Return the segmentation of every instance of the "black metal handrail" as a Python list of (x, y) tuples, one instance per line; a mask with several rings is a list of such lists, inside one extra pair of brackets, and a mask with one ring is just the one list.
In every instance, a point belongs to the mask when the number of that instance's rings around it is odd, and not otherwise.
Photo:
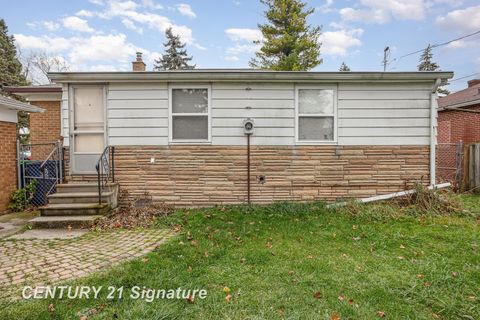
[(115, 183), (115, 162), (114, 164), (115, 146), (107, 146), (104, 150), (98, 161), (96, 165), (98, 188), (99, 204), (102, 204), (102, 193), (105, 188), (110, 181)]

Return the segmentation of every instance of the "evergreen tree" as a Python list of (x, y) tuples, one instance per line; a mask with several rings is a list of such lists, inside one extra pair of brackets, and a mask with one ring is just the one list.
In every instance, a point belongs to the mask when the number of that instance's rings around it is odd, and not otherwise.
[[(4, 95), (8, 95), (3, 89), (4, 86), (13, 86), (26, 85), (27, 83), (26, 79), (22, 72), (22, 65), (17, 57), (17, 51), (15, 45), (15, 40), (13, 36), (8, 34), (8, 28), (4, 20), (0, 18), (0, 94)], [(27, 112), (20, 111), (18, 114), (18, 119), (17, 128), (20, 129), (29, 127), (29, 118)], [(28, 135), (20, 135), (17, 130), (21, 143), (26, 143), (28, 140)]]
[[(250, 67), (257, 68), (274, 70), (297, 71), (303, 71), (310, 70), (323, 62), (320, 58), (320, 49), (321, 45), (318, 41), (320, 34), (320, 27), (313, 27), (307, 23), (307, 17), (314, 12), (314, 8), (308, 9), (305, 8), (306, 4), (300, 0), (260, 0), (267, 8), (265, 15), (268, 22), (264, 24), (259, 24), (258, 26), (263, 35), (262, 45), (255, 57), (250, 62)], [(260, 40), (254, 43), (260, 44)]]
[(351, 71), (349, 67), (344, 63), (346, 62), (342, 62), (342, 63), (339, 69), (340, 72), (347, 72)]
[[(432, 48), (429, 44), (423, 52), (420, 58), (420, 62), (418, 66), (418, 71), (435, 71), (440, 70), (440, 68), (438, 64), (432, 61), (433, 57)], [(449, 90), (441, 87), (440, 86), (437, 90), (438, 93), (445, 96), (446, 95), (450, 94)]]
[(180, 36), (172, 34), (172, 28), (168, 28), (165, 33), (167, 41), (164, 45), (166, 48), (165, 54), (160, 58), (154, 62), (154, 70), (167, 70), (190, 69), (194, 69), (196, 65), (191, 65), (187, 64), (193, 59), (187, 55), (185, 48), (186, 44), (181, 42)]
[(433, 56), (432, 49), (430, 45), (428, 45), (423, 52), (420, 58), (420, 64), (416, 67), (418, 67), (418, 71), (435, 71), (439, 69), (439, 67), (436, 63), (432, 61)]
[(20, 62), (17, 57), (17, 52), (14, 41), (15, 41), (13, 36), (8, 34), (8, 28), (4, 20), (0, 18), (0, 91), (2, 86), (21, 85), (26, 85), (27, 81), (26, 80), (22, 73), (22, 66)]

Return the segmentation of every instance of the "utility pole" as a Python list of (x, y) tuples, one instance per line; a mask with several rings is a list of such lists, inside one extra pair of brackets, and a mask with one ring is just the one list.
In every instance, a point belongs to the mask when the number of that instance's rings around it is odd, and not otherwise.
[(388, 46), (384, 48), (384, 57), (382, 62), (383, 64), (383, 71), (386, 72), (386, 69), (387, 67), (390, 54), (390, 50)]

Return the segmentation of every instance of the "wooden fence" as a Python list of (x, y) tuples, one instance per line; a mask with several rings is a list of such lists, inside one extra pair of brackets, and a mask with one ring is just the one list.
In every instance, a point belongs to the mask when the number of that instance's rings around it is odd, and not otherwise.
[(467, 154), (465, 158), (466, 163), (465, 164), (466, 171), (465, 174), (466, 186), (468, 190), (472, 190), (480, 194), (480, 143), (473, 143), (468, 146), (467, 150)]

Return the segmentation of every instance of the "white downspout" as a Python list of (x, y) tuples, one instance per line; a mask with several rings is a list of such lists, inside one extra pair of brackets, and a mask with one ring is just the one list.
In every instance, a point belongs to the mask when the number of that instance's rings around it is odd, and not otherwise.
[(436, 138), (437, 116), (437, 92), (436, 94), (438, 88), (441, 83), (441, 79), (436, 79), (435, 83), (432, 89), (430, 96), (430, 186), (435, 188), (436, 182)]

